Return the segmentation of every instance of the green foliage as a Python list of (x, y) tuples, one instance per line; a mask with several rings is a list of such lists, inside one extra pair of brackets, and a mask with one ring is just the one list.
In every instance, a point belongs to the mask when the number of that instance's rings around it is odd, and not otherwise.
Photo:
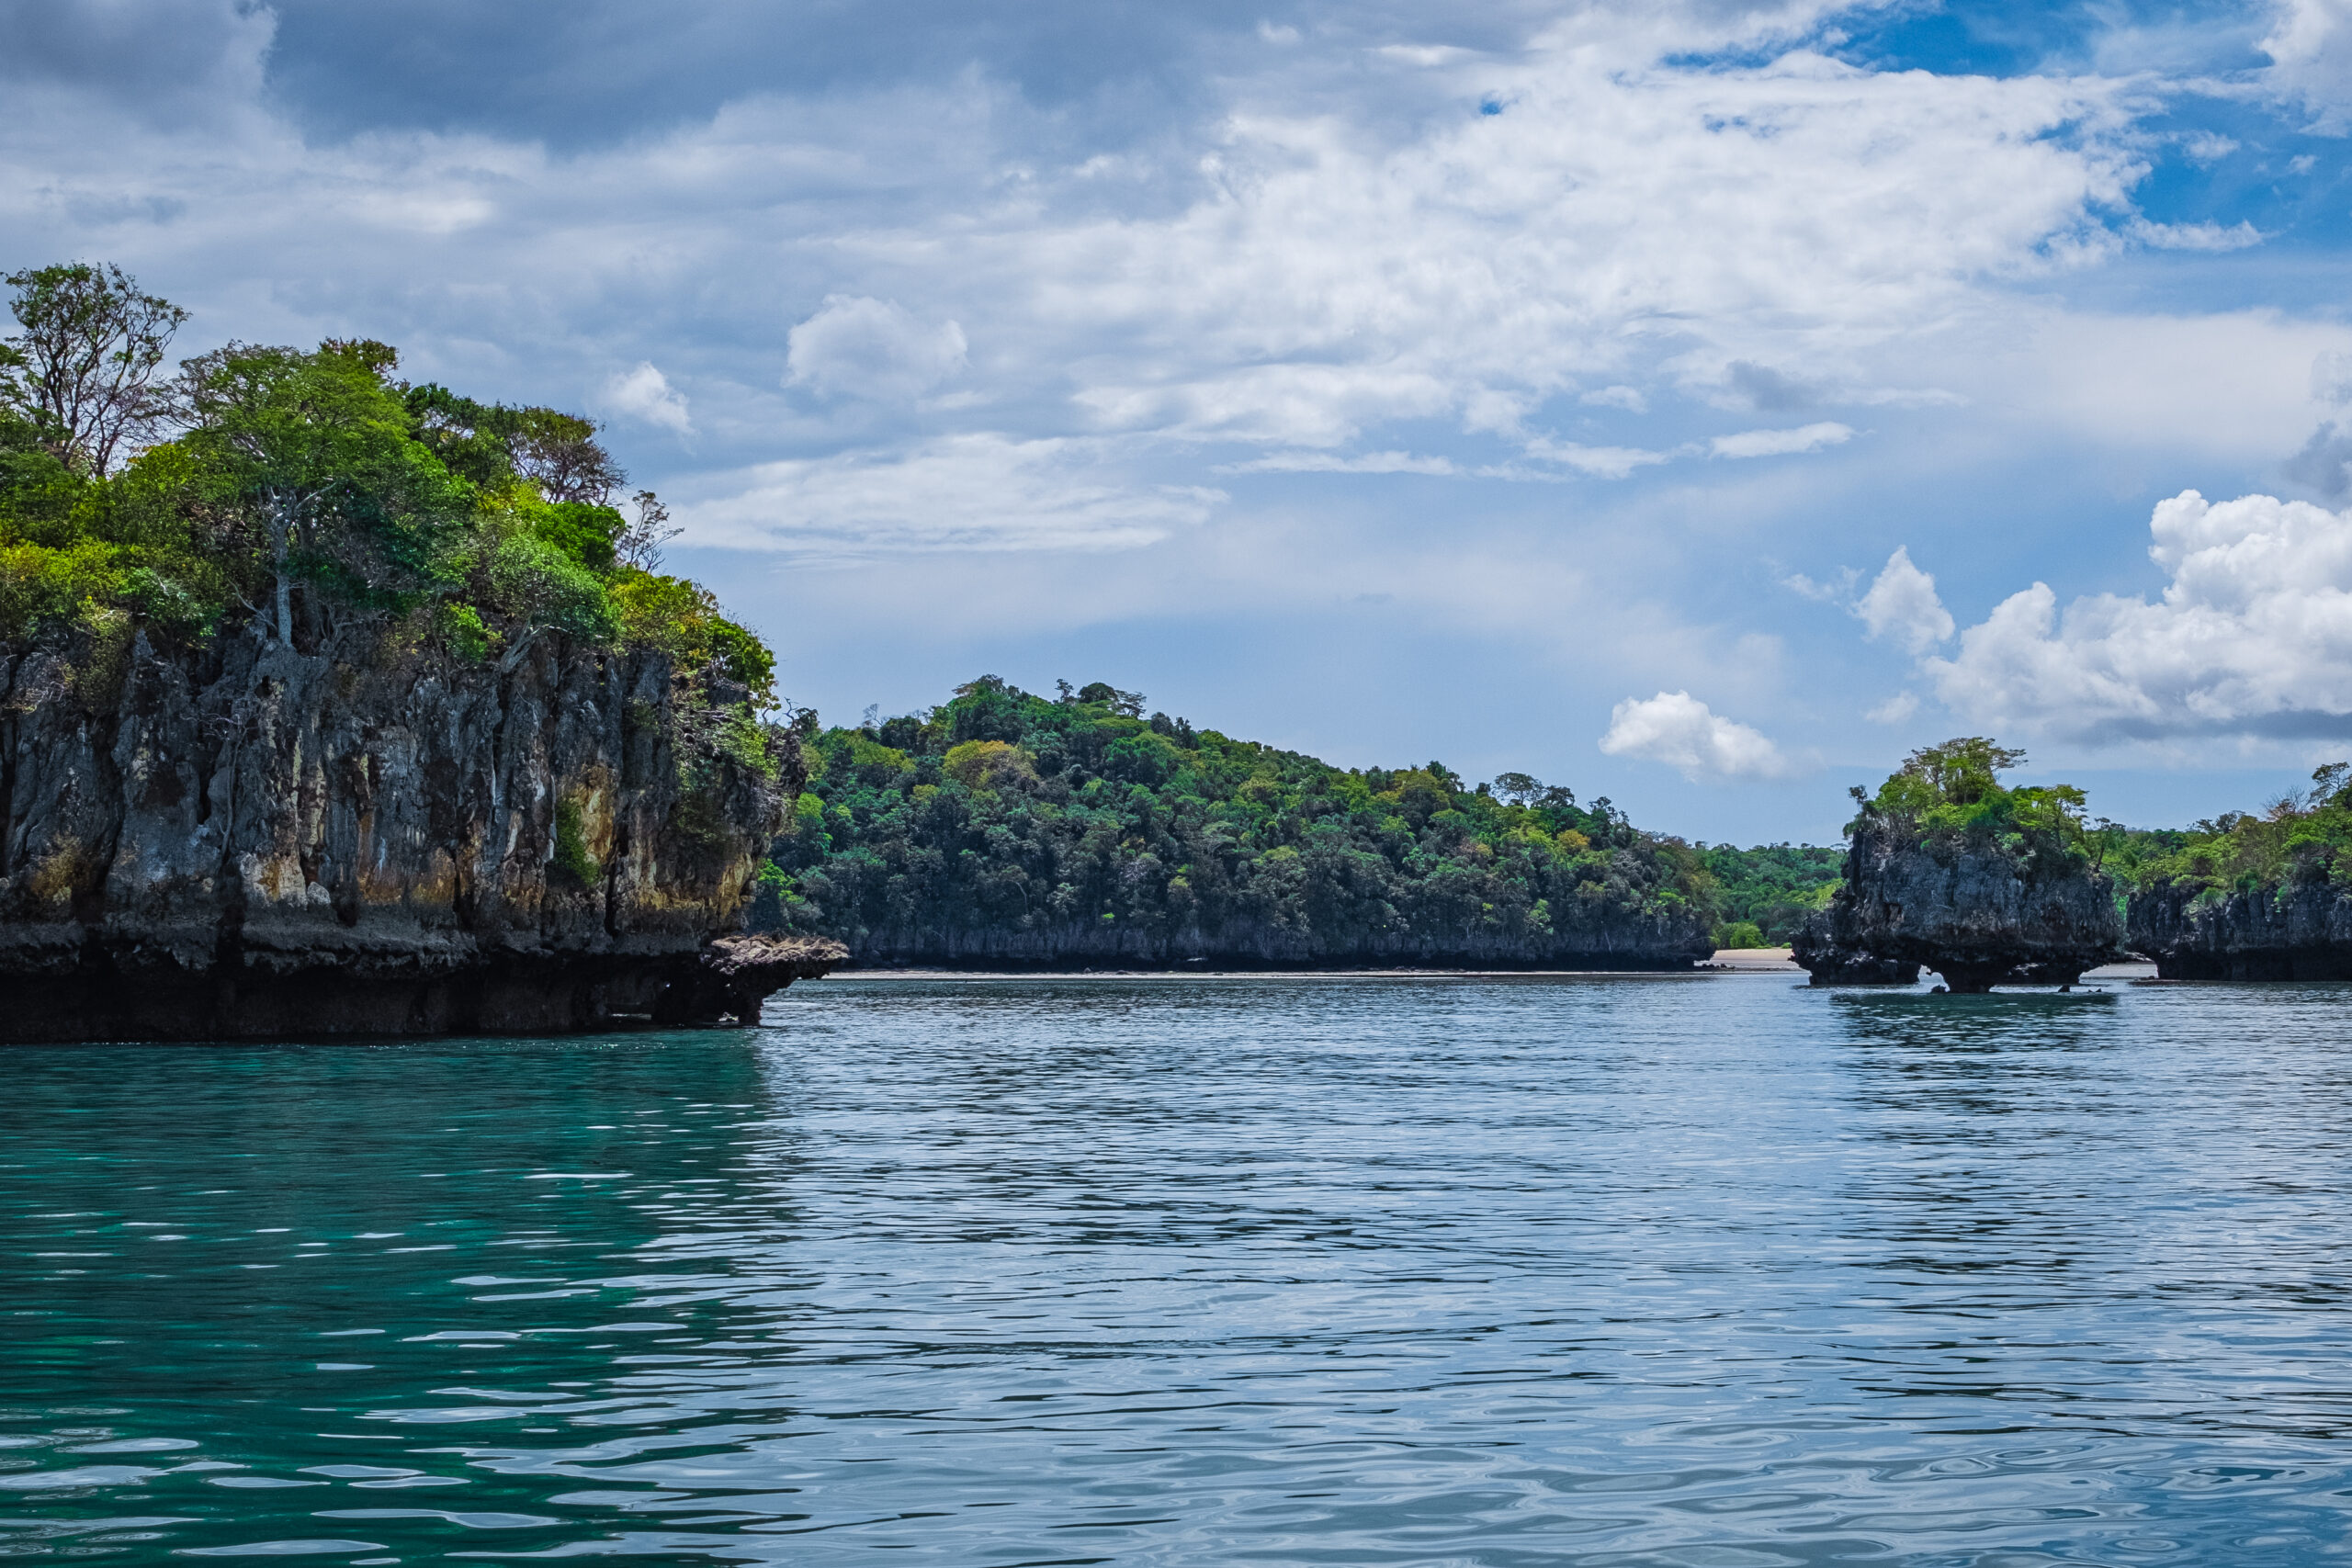
[[(51, 648), (81, 661), (137, 637), (197, 641), (255, 621), (274, 639), (312, 646), (342, 626), (377, 621), (467, 664), (519, 656), (544, 634), (598, 648), (653, 648), (672, 656), (690, 689), (687, 705), (717, 714), (703, 739), (774, 770), (770, 743), (755, 715), (775, 704), (773, 655), (696, 583), (645, 570), (667, 532), (659, 501), (641, 491), (634, 525), (607, 503), (627, 479), (584, 419), (546, 408), (510, 408), (397, 379), (398, 353), (373, 340), (329, 340), (314, 351), (232, 344), (188, 360), (168, 387), (153, 382), (164, 344), (185, 313), (136, 289), (119, 271), (76, 265), (10, 275), (23, 332), (0, 351), (0, 643)], [(168, 412), (174, 437), (127, 456)]]
[(720, 615), (715, 596), (696, 582), (623, 566), (614, 572), (607, 590), (620, 633), (629, 642), (662, 649), (688, 669), (713, 668), (747, 690), (759, 708), (773, 705), (774, 656), (753, 635)]
[(1752, 943), (1718, 940), (1718, 946), (1787, 946), (1809, 916), (1826, 906), (1840, 883), (1843, 857), (1842, 848), (1780, 844), (1742, 850), (1727, 845), (1707, 847), (1701, 851), (1706, 868), (1715, 880), (1718, 901), (1726, 923), (1753, 925), (1760, 938)]
[(1777, 944), (1768, 942), (1759, 928), (1753, 921), (1738, 920), (1719, 925), (1716, 929), (1715, 944), (1720, 949), (1758, 949)]
[(78, 474), (104, 476), (165, 410), (155, 381), (173, 336), (188, 313), (164, 299), (143, 294), (118, 266), (72, 263), (19, 270), (4, 278), (14, 293), (9, 305), (21, 331), (0, 343), (0, 414), (25, 424), (51, 456)]
[(1605, 800), (1581, 807), (1571, 792), (1529, 781), (1509, 799), (1442, 766), (1349, 771), (1142, 711), (1142, 697), (1100, 682), (1051, 700), (984, 675), (936, 709), (815, 736), (807, 749), (811, 778), (773, 853), (777, 874), (761, 904), (766, 922), (857, 942), (886, 930), (909, 942), (949, 932), (1134, 929), (1159, 939), (1184, 931), (1273, 931), (1317, 952), (1343, 956), (1378, 940), (1420, 944), (1436, 953), (1514, 942), (1542, 952), (1575, 952), (1581, 937), (1638, 919), (1710, 926), (1715, 883), (1696, 850), (1634, 829)]
[(2182, 886), (2201, 893), (2281, 891), (2297, 885), (2325, 881), (2352, 890), (2352, 765), (2337, 761), (2313, 771), (2312, 786), (2279, 796), (2258, 813), (2228, 813), (2183, 830), (2128, 834), (2117, 853), (2119, 868), (2137, 886)]
[(559, 802), (556, 812), (555, 866), (579, 886), (594, 886), (602, 876), (602, 867), (588, 849), (582, 809), (576, 800), (566, 798)]
[(452, 655), (465, 664), (479, 664), (487, 659), (493, 646), (495, 636), (488, 627), (480, 612), (470, 604), (452, 602), (439, 606), (436, 631)]
[(549, 503), (542, 508), (533, 523), (537, 538), (560, 551), (586, 570), (609, 573), (616, 564), (616, 544), (628, 525), (619, 513), (609, 506), (577, 502)]
[(2085, 820), (2086, 795), (2070, 784), (2008, 787), (1999, 784), (1997, 774), (2022, 764), (2026, 754), (1983, 738), (1961, 738), (1914, 752), (1864, 805), (1866, 815), (1874, 814), (1928, 840), (1967, 840), (1982, 845), (1998, 845), (2033, 858), (2051, 858), (2098, 866), (2108, 840)]

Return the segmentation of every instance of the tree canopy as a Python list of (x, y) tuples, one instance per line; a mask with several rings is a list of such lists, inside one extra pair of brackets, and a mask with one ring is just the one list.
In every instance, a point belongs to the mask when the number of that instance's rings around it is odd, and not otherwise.
[(1570, 790), (1509, 774), (1503, 790), (1468, 784), (1443, 764), (1349, 770), (1150, 713), (1140, 694), (1098, 682), (1048, 699), (984, 675), (933, 710), (816, 734), (808, 749), (813, 774), (769, 870), (762, 919), (771, 925), (846, 940), (860, 953), (942, 951), (958, 932), (1035, 933), (1048, 945), (1083, 929), (1136, 931), (1146, 948), (1189, 931), (1228, 947), (1273, 932), (1288, 950), (1332, 959), (1371, 953), (1516, 951), (1533, 956), (1598, 951), (1605, 932), (1642, 922), (1705, 938), (1714, 919), (1714, 880), (1689, 844), (1636, 830), (1605, 799), (1580, 806)]
[(233, 343), (190, 358), (166, 381), (153, 373), (183, 313), (116, 270), (74, 265), (11, 275), (21, 332), (0, 364), (0, 641), (81, 654), (142, 631), (153, 638), (199, 639), (244, 626), (282, 643), (314, 648), (340, 628), (364, 623), (461, 662), (513, 661), (542, 637), (560, 636), (594, 648), (656, 647), (719, 701), (758, 711), (773, 705), (773, 658), (756, 637), (725, 616), (707, 588), (658, 571), (667, 514), (650, 491), (637, 494), (633, 519), (611, 504), (628, 480), (586, 418), (548, 408), (482, 403), (435, 385), (403, 382), (395, 349), (371, 340), (333, 339), (312, 349)]
[(2215, 896), (2236, 892), (2281, 891), (2298, 885), (2324, 882), (2352, 891), (2352, 764), (2337, 761), (2314, 770), (2310, 786), (2283, 794), (2257, 812), (2228, 812), (2184, 829), (2133, 832), (2117, 851), (2117, 860), (2129, 877), (2141, 887), (2172, 884)]
[(118, 266), (73, 263), (20, 270), (5, 276), (19, 331), (0, 343), (0, 406), (29, 426), (32, 437), (57, 460), (81, 472), (104, 477), (118, 457), (164, 416), (166, 402), (156, 383), (172, 338), (188, 312), (163, 299), (143, 294)]

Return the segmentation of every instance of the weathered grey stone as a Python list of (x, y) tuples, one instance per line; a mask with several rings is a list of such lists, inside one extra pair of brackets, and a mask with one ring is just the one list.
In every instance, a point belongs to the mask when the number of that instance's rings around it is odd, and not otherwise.
[(1954, 992), (1984, 992), (1998, 982), (2071, 985), (2084, 971), (2120, 956), (2124, 932), (2112, 879), (2064, 854), (1952, 834), (1926, 837), (1873, 810), (1857, 823), (1844, 867), (1844, 884), (1833, 899), (1815, 950), (1829, 962), (1847, 963), (1857, 953), (1883, 962), (1915, 964), (1938, 973)]
[(2161, 978), (2216, 980), (2337, 980), (2352, 978), (2352, 897), (2328, 881), (2315, 880), (2222, 895), (2168, 884), (2133, 893), (2128, 904), (2128, 940), (2132, 948), (2155, 961)]
[[(213, 1038), (323, 1033), (568, 1030), (655, 1009), (671, 987), (698, 989), (710, 938), (740, 928), (761, 857), (802, 773), (796, 749), (776, 781), (679, 739), (678, 687), (662, 655), (596, 653), (544, 636), (509, 667), (466, 667), (362, 630), (307, 652), (238, 634), (192, 651), (160, 651), (140, 637), (115, 693), (91, 694), (87, 679), (45, 652), (0, 659), (0, 1040)], [(559, 818), (572, 820), (597, 874), (584, 883), (557, 855)]]
[(1824, 987), (1882, 986), (1908, 986), (1917, 983), (1920, 965), (1915, 961), (1875, 957), (1863, 951), (1837, 945), (1830, 910), (1825, 909), (1813, 914), (1792, 940), (1792, 958), (1809, 973), (1811, 985)]

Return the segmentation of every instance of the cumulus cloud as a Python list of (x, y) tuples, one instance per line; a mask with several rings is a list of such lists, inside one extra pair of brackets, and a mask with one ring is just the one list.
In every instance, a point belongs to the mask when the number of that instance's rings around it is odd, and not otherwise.
[(1910, 654), (1919, 655), (1950, 637), (1955, 629), (1955, 622), (1939, 597), (1933, 577), (1917, 568), (1909, 558), (1906, 547), (1896, 548), (1871, 587), (1855, 604), (1853, 613), (1865, 622), (1871, 639), (1894, 641)]
[(2075, 599), (2061, 615), (2053, 591), (2041, 581), (2013, 595), (1962, 636), (1957, 656), (1923, 663), (1943, 701), (1976, 723), (2089, 743), (2211, 738), (2352, 737), (2352, 514), (2260, 494), (2213, 504), (2191, 490), (2154, 507), (2150, 556), (2171, 578), (2159, 601), (2101, 595)]
[(1662, 762), (1673, 766), (1690, 779), (1757, 779), (1784, 777), (1794, 770), (1775, 743), (1755, 728), (1718, 715), (1686, 691), (1661, 692), (1648, 700), (1625, 699), (1613, 707), (1611, 724), (1599, 743), (1602, 752)]
[(962, 327), (952, 319), (935, 326), (924, 324), (897, 301), (836, 294), (828, 296), (818, 311), (790, 330), (787, 381), (825, 393), (884, 401), (907, 401), (931, 389), (966, 367), (967, 344)]
[[(2044, 78), (1937, 78), (1862, 72), (1798, 50), (1763, 67), (1682, 70), (1647, 54), (1656, 39), (1623, 17), (1586, 13), (1511, 62), (1480, 60), (1462, 82), (1509, 99), (1509, 113), (1437, 120), (1408, 141), (1366, 135), (1343, 117), (1238, 113), (1204, 168), (1215, 182), (1203, 198), (1163, 221), (1087, 224), (1056, 239), (1051, 254), (1093, 264), (1054, 280), (1069, 321), (1127, 322), (1152, 374), (1105, 366), (1084, 395), (1095, 406), (1193, 432), (1303, 444), (1338, 444), (1371, 421), (1464, 414), (1487, 392), (1540, 400), (1584, 383), (1636, 387), (1627, 371), (1665, 379), (1668, 358), (1745, 366), (1737, 393), (1750, 406), (1791, 407), (1818, 394), (1767, 365), (1804, 364), (1843, 380), (1869, 348), (1948, 317), (1985, 277), (2034, 276), (2109, 243), (2095, 209), (2124, 199), (2138, 166), (2103, 130), (2122, 124), (2104, 85)], [(1840, 436), (1820, 425), (1800, 436), (1731, 438), (1730, 457), (1807, 449)]]
[(2340, 129), (2352, 104), (2352, 0), (2278, 0), (2271, 30), (2258, 45), (2274, 62), (2265, 75), (2275, 89), (2300, 98), (2310, 105), (2324, 126)]
[(694, 433), (686, 397), (672, 387), (663, 373), (650, 362), (641, 362), (631, 369), (615, 374), (603, 385), (601, 408), (611, 414), (685, 435)]
[[(1697, 439), (1688, 400), (1722, 397), (1774, 420), (1826, 403), (1928, 401), (1913, 344), (2015, 317), (2007, 288), (2114, 254), (2144, 162), (2143, 86), (2086, 76), (1964, 76), (1861, 69), (1815, 51), (1825, 4), (1532, 6), (1462, 45), (1350, 51), (1345, 82), (1300, 75), (1329, 41), (1315, 26), (1187, 84), (1197, 112), (1160, 117), (1105, 155), (1058, 100), (1000, 72), (815, 80), (776, 35), (691, 5), (692, 27), (657, 26), (614, 4), (525, 62), (512, 93), (483, 94), (438, 68), (521, 58), (478, 41), (537, 35), (521, 11), (447, 6), (451, 26), (418, 31), (327, 3), (110, 0), (60, 15), (206, 16), (218, 99), (242, 107), (217, 135), (170, 135), (114, 105), (81, 30), (40, 56), (43, 93), (100, 95), (32, 108), (0, 124), (0, 217), (22, 255), (108, 254), (200, 312), (193, 333), (281, 339), (359, 331), (400, 341), (416, 372), (510, 396), (604, 385), (596, 407), (652, 429), (695, 435), (701, 456), (738, 476), (779, 455), (875, 486), (904, 475), (912, 515), (942, 438), (993, 441), (1007, 451), (1118, 434), (1150, 440), (1159, 463), (1114, 466), (1144, 514), (1166, 510), (1165, 482), (1336, 452), (1347, 471), (1622, 480), (1670, 461), (1820, 451), (1855, 434), (1834, 421)], [(873, 428), (777, 391), (778, 373), (823, 399), (923, 405), (924, 431), (891, 454), (843, 449)], [(2134, 367), (2113, 378), (2175, 400), (2201, 387), (2241, 412), (2230, 431), (2276, 429), (2267, 393)], [(2157, 425), (2103, 383), (2076, 399), (2138, 441)], [(594, 92), (553, 63), (571, 49), (632, 91)], [(368, 84), (401, 102), (297, 123)], [(571, 106), (543, 136), (514, 118), (560, 89)], [(2116, 360), (2051, 334), (2051, 359), (2098, 367)], [(31, 38), (45, 8), (0, 4)], [(776, 299), (824, 303), (794, 325)], [(692, 43), (713, 70), (669, 69)]]
[(1123, 467), (1119, 451), (1101, 442), (1066, 439), (1020, 441), (982, 434), (934, 438), (908, 452), (864, 452), (764, 464), (708, 483), (719, 493), (688, 502), (680, 512), (689, 543), (829, 558), (904, 551), (1120, 548), (1149, 544), (1204, 518), (1226, 495), (1211, 488), (1144, 485)]

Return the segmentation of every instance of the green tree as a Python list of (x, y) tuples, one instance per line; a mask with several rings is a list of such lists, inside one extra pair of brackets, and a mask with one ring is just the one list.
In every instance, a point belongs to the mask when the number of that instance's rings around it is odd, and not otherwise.
[(164, 299), (141, 293), (132, 279), (116, 266), (73, 263), (18, 270), (4, 279), (14, 291), (9, 306), (21, 329), (0, 347), (0, 400), (32, 424), (57, 458), (79, 471), (103, 478), (164, 415), (167, 406), (157, 378), (172, 337), (189, 313)]
[[(298, 553), (316, 559), (328, 555), (353, 568), (362, 587), (384, 588), (374, 562), (333, 547), (352, 543), (356, 527), (395, 536), (404, 523), (414, 532), (416, 502), (447, 485), (447, 470), (411, 441), (407, 409), (384, 383), (376, 346), (331, 344), (315, 352), (233, 344), (187, 362), (177, 385), (180, 416), (189, 428), (182, 443), (254, 520), (273, 573), (274, 626), (280, 642), (293, 641), (291, 597)], [(428, 565), (429, 549), (390, 550), (391, 564), (414, 571)]]
[(935, 709), (810, 736), (811, 779), (763, 883), (763, 920), (841, 937), (872, 955), (967, 953), (1019, 941), (1034, 954), (1082, 955), (1107, 943), (1136, 956), (1197, 947), (1306, 960), (1441, 961), (1481, 953), (1507, 964), (1623, 951), (1624, 940), (1704, 944), (1718, 915), (1713, 874), (1690, 846), (1635, 830), (1611, 809), (1577, 807), (1569, 790), (1529, 782), (1513, 800), (1439, 765), (1354, 771), (1205, 730), (1161, 713), (1140, 717), (1141, 697), (1100, 682), (1045, 698), (982, 675)]

